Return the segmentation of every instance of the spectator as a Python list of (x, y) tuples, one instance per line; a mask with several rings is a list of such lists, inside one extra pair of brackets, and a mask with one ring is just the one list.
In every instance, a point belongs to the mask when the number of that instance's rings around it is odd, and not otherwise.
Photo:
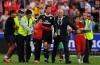
[(33, 12), (34, 10), (34, 15), (38, 14), (39, 16), (41, 12), (40, 9), (41, 9), (39, 1), (35, 1), (35, 6), (32, 7)]
[(75, 16), (74, 14), (74, 10), (71, 8), (68, 13), (70, 13), (68, 15), (70, 19), (70, 22), (73, 23), (74, 23), (74, 20), (73, 20)]
[(4, 3), (4, 10), (10, 12), (11, 8), (10, 9), (11, 5), (11, 0), (5, 0)]
[(68, 3), (66, 2), (65, 1), (61, 8), (64, 12), (65, 15), (68, 15), (69, 7)]
[(94, 18), (94, 21), (98, 23), (99, 23), (100, 10), (100, 1), (99, 0), (95, 0), (95, 5), (96, 6), (92, 7), (92, 14)]
[(90, 16), (91, 14), (91, 7), (89, 3), (88, 4), (88, 0), (84, 0), (85, 6), (85, 12), (89, 14), (86, 16)]
[(73, 11), (74, 9), (73, 15), (75, 16), (79, 16), (77, 15), (79, 11), (77, 8), (77, 5), (75, 4), (73, 5), (72, 6)]
[(9, 10), (16, 10), (14, 11), (18, 12), (20, 8), (20, 4), (18, 0), (12, 0), (10, 8), (12, 8)]
[(0, 1), (0, 18), (3, 12), (3, 8), (2, 1)]
[(1, 16), (0, 20), (0, 24), (2, 24), (2, 30), (5, 30), (5, 25), (7, 18), (8, 20), (9, 14), (8, 16), (8, 11), (5, 11), (4, 15)]
[(51, 7), (51, 13), (54, 17), (56, 15), (58, 4), (56, 0), (54, 1), (52, 2), (54, 2)]

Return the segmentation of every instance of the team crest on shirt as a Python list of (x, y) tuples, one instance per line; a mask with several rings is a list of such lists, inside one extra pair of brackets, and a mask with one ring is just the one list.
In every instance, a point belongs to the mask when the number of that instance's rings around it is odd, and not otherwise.
[(52, 19), (52, 17), (49, 18)]
[(46, 16), (42, 17), (45, 18), (45, 17)]

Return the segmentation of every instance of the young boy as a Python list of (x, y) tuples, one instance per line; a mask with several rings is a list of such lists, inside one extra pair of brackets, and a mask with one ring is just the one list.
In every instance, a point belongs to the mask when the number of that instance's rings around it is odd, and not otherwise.
[(35, 62), (33, 63), (39, 63), (40, 59), (41, 50), (42, 40), (42, 34), (43, 30), (48, 30), (46, 31), (51, 30), (53, 29), (46, 27), (42, 25), (42, 19), (38, 19), (40, 20), (37, 20), (37, 22), (35, 26), (34, 25), (34, 30), (37, 31), (33, 33), (33, 40), (35, 48)]
[[(85, 42), (84, 32), (78, 29), (76, 32), (75, 41), (76, 53), (77, 53), (78, 61), (79, 65), (80, 63), (84, 63), (83, 62), (82, 58), (85, 52), (85, 46), (86, 40)], [(76, 24), (77, 28), (84, 28), (84, 26), (82, 22), (80, 22), (80, 17), (78, 16), (76, 16), (74, 20), (75, 22), (75, 26)]]

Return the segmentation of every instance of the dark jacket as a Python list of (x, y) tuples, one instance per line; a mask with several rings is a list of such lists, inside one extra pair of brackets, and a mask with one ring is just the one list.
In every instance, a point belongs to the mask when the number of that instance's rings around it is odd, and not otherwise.
[[(62, 25), (60, 27), (60, 36), (62, 40), (66, 39), (68, 37), (67, 28), (68, 25), (74, 29), (75, 30), (77, 30), (76, 26), (71, 23), (69, 17), (68, 16), (64, 16), (62, 20)], [(59, 27), (58, 23), (57, 20), (58, 22), (58, 17), (55, 17), (55, 23), (56, 27), (54, 28), (54, 32), (57, 32), (57, 30)]]

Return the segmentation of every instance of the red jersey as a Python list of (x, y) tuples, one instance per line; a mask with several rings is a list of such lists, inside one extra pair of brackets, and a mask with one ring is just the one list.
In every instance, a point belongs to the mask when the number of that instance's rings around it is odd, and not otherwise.
[(11, 7), (10, 5), (10, 10), (12, 10), (19, 11), (20, 7), (20, 3), (19, 2), (15, 2), (14, 4), (13, 2)]
[[(81, 22), (77, 23), (75, 23), (75, 26), (78, 28), (84, 28), (84, 24)], [(84, 33), (83, 30), (82, 33)]]
[(56, 10), (57, 12), (57, 6), (59, 5), (56, 4), (52, 6), (51, 7), (51, 14), (54, 15), (55, 15)]
[(11, 12), (10, 11), (11, 7), (10, 9), (11, 5), (11, 1), (9, 0), (5, 1), (4, 2), (4, 7), (5, 11)]
[(39, 33), (35, 33), (34, 32), (33, 37), (40, 40), (42, 39), (42, 37), (43, 30), (51, 30), (51, 28), (46, 27), (41, 24), (43, 23), (37, 23), (34, 29), (35, 30)]

